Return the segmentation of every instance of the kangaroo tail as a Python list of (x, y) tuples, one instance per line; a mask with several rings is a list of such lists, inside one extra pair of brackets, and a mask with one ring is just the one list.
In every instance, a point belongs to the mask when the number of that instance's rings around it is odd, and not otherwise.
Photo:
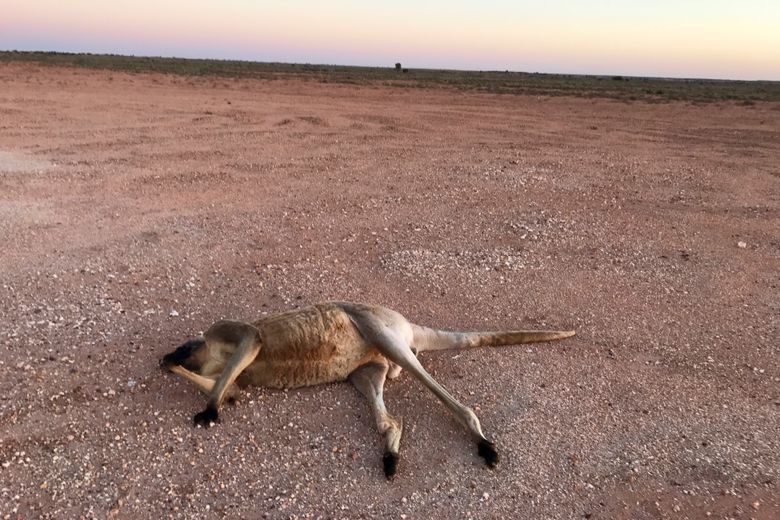
[(463, 349), (492, 346), (499, 346), (551, 341), (570, 337), (575, 335), (575, 331), (522, 330), (514, 331), (480, 332), (453, 332), (433, 329), (416, 325), (412, 325), (414, 337), (414, 346), (419, 351)]

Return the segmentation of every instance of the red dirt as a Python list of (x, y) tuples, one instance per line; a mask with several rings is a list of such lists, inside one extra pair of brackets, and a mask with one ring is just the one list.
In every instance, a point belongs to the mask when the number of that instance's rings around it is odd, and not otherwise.
[[(780, 105), (660, 104), (348, 86), (284, 80), (264, 81), (113, 73), (17, 64), (0, 66), (0, 488), (0, 518), (455, 518), (779, 518), (780, 509)], [(329, 298), (387, 304), (417, 323), (446, 329), (576, 328), (577, 337), (554, 344), (421, 355), (434, 377), (476, 411), (504, 458), (496, 470), (486, 469), (463, 431), (424, 387), (405, 374), (386, 385), (387, 408), (405, 419), (399, 475), (386, 483), (381, 469), (382, 444), (367, 405), (349, 384), (338, 384), (287, 392), (253, 389), (210, 430), (194, 429), (190, 420), (205, 402), (194, 388), (157, 368), (158, 357), (222, 317), (245, 319)]]

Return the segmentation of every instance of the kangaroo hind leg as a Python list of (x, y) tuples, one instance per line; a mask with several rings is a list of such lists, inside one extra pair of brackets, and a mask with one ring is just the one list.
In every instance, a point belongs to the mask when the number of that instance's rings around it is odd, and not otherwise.
[(389, 368), (387, 363), (370, 362), (361, 366), (350, 374), (349, 380), (364, 397), (368, 400), (374, 414), (379, 432), (385, 436), (385, 450), (383, 461), (385, 475), (389, 480), (395, 475), (399, 458), (399, 448), (403, 425), (402, 418), (391, 416), (386, 409), (383, 398), (383, 389)]
[(480, 422), (473, 410), (460, 403), (427, 372), (416, 357), (413, 347), (404, 339), (403, 334), (367, 313), (361, 313), (356, 316), (356, 325), (363, 336), (381, 352), (389, 360), (410, 372), (428, 388), (454, 415), (470, 434), (478, 446), (478, 453), (485, 461), (489, 467), (494, 467), (498, 461), (498, 455), (492, 442), (486, 438), (482, 431)]

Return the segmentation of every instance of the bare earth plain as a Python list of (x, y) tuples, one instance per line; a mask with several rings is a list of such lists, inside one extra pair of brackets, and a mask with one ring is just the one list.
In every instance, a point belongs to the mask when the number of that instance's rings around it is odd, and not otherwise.
[[(300, 79), (257, 80), (107, 72), (14, 63), (0, 70), (0, 518), (777, 518), (780, 512), (780, 104), (654, 103), (333, 84)], [(578, 336), (556, 343), (420, 355), (433, 377), (476, 411), (503, 458), (496, 470), (487, 470), (466, 434), (435, 398), (407, 373), (386, 385), (387, 408), (406, 421), (398, 476), (388, 483), (381, 470), (382, 443), (366, 401), (347, 383), (289, 391), (250, 388), (211, 430), (192, 427), (192, 417), (205, 403), (194, 387), (158, 369), (159, 357), (222, 317), (246, 319), (334, 298), (389, 305), (416, 323), (445, 329), (574, 328)]]

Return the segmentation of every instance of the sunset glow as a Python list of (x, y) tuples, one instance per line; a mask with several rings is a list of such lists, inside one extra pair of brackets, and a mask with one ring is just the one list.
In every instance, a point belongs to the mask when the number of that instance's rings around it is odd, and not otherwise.
[(640, 2), (611, 0), (481, 1), (400, 0), (382, 3), (351, 0), (271, 2), (244, 0), (140, 0), (125, 3), (90, 0), (5, 0), (0, 11), (0, 50), (35, 50), (359, 65), (392, 66), (397, 60), (411, 68), (444, 68), (679, 77), (780, 80), (780, 2), (773, 0), (693, 0)]

